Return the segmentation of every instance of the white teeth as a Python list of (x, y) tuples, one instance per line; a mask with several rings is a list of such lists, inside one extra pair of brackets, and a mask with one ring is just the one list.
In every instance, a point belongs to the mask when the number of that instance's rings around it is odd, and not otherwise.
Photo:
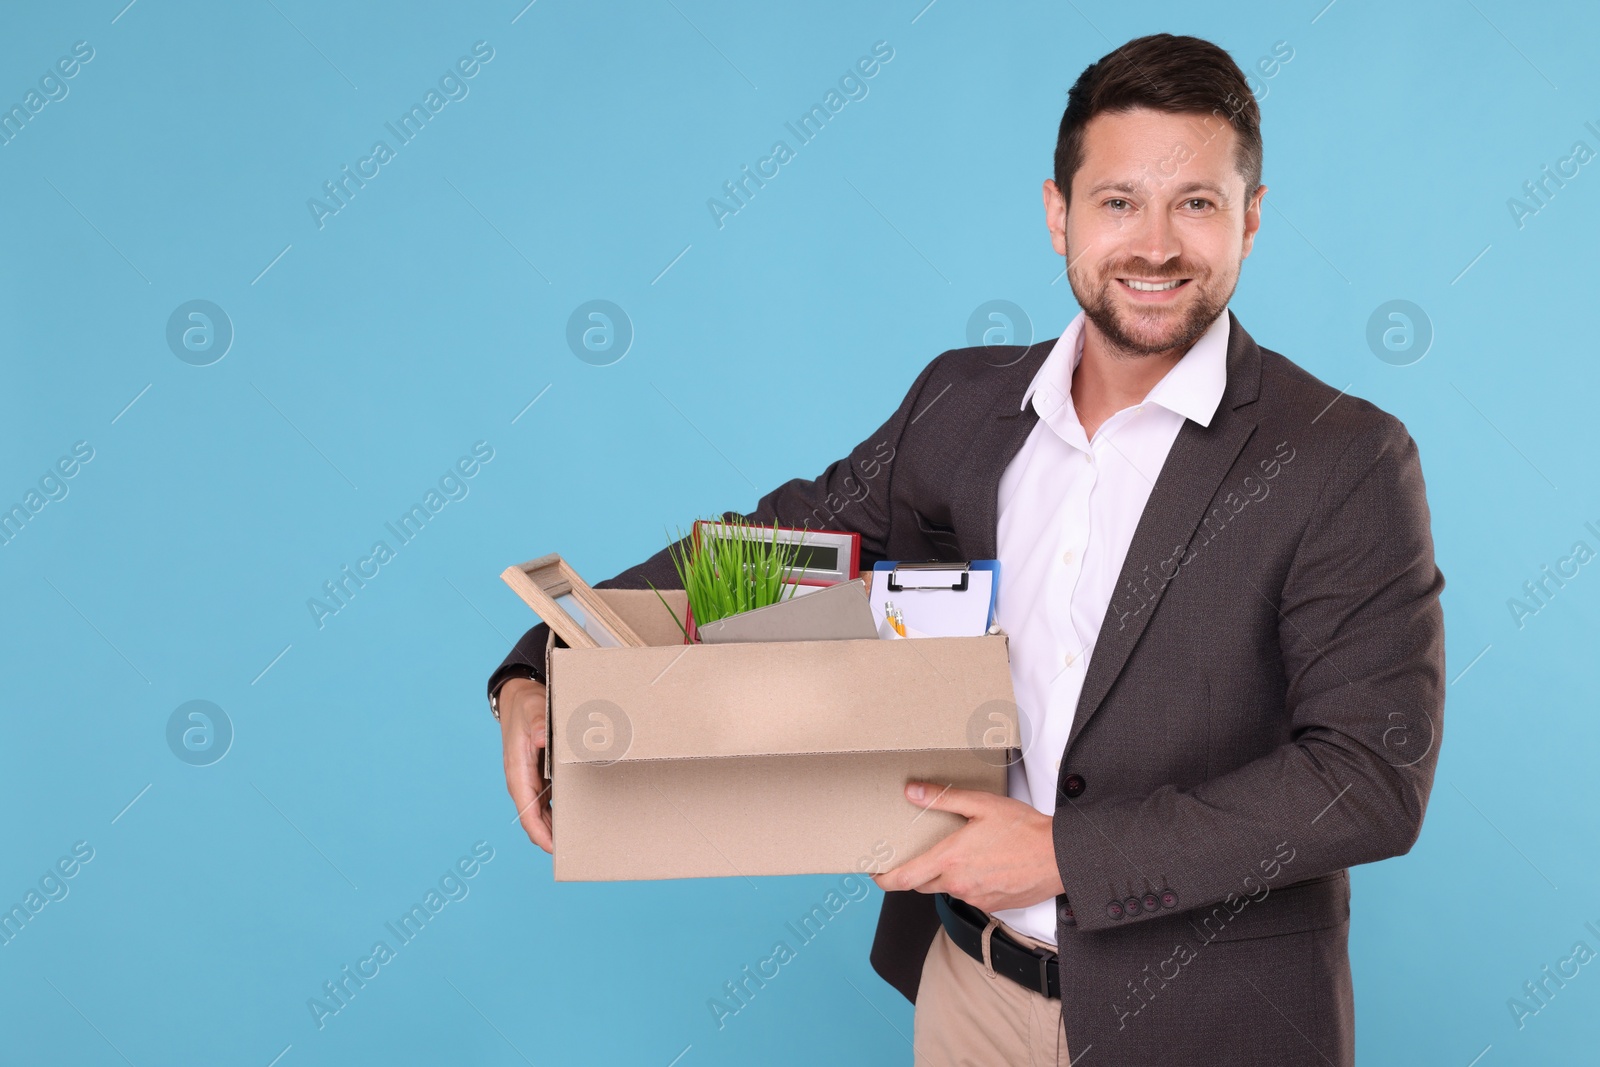
[(1161, 283), (1150, 283), (1129, 279), (1125, 279), (1124, 284), (1137, 291), (1156, 292), (1170, 290), (1180, 284), (1180, 280), (1173, 280)]

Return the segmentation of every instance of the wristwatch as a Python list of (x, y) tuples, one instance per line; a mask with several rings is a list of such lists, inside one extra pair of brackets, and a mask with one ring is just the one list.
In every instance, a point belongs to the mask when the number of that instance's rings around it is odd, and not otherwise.
[(498, 705), (498, 696), (500, 691), (506, 683), (514, 678), (524, 678), (535, 681), (542, 681), (537, 672), (531, 668), (523, 667), (501, 680), (489, 697), (489, 704), (492, 715), (498, 721), (500, 717), (500, 711)]

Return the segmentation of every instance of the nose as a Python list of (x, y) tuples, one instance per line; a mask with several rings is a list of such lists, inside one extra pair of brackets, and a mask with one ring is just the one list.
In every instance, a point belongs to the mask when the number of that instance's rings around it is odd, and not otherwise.
[(1152, 206), (1139, 214), (1134, 223), (1135, 229), (1130, 236), (1131, 252), (1158, 267), (1181, 255), (1181, 246), (1169, 213), (1163, 209)]

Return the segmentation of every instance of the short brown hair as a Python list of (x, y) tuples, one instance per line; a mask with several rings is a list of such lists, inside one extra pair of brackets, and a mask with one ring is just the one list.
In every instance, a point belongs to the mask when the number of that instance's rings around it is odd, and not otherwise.
[(1089, 120), (1101, 113), (1125, 111), (1143, 107), (1171, 113), (1220, 116), (1232, 126), (1238, 138), (1236, 167), (1245, 180), (1247, 195), (1260, 185), (1263, 155), (1259, 107), (1242, 71), (1224, 49), (1212, 43), (1195, 37), (1156, 34), (1129, 41), (1086, 68), (1069, 91), (1054, 156), (1054, 178), (1064, 198), (1070, 201), (1071, 180), (1083, 162), (1083, 131)]

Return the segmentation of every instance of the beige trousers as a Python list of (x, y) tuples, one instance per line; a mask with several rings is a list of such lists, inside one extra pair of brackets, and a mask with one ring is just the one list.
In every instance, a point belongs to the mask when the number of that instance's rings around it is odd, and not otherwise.
[(980, 963), (956, 946), (941, 925), (925, 959), (914, 1012), (914, 1063), (919, 1067), (992, 1067), (997, 1064), (1024, 1067), (1069, 1067), (1070, 1060), (1059, 1001), (1030, 990), (991, 969), (988, 945), (997, 925), (1016, 941), (1030, 947), (1054, 948), (990, 916), (984, 938), (985, 960)]

